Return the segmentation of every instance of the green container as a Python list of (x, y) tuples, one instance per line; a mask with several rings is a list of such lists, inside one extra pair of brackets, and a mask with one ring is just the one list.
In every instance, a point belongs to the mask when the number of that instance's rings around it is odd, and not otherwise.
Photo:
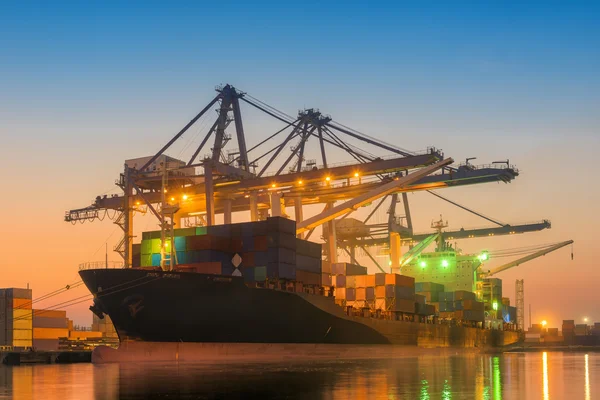
[(148, 240), (152, 239), (152, 232), (143, 232), (142, 235), (142, 240)]
[(259, 282), (265, 281), (267, 276), (267, 267), (263, 266), (258, 266), (260, 267), (254, 267), (254, 281)]
[(161, 251), (161, 242), (160, 238), (156, 239), (151, 239), (151, 247), (152, 253), (160, 253)]
[(195, 236), (196, 234), (196, 228), (192, 227), (193, 228), (187, 228), (175, 229), (174, 232), (174, 236), (177, 237)]
[(148, 267), (152, 266), (152, 254), (142, 254), (141, 257), (141, 267)]
[(207, 233), (207, 227), (196, 227), (195, 230), (195, 235), (206, 235)]
[(143, 239), (141, 245), (141, 254), (145, 254), (144, 255), (153, 253), (152, 252), (152, 240), (150, 239)]

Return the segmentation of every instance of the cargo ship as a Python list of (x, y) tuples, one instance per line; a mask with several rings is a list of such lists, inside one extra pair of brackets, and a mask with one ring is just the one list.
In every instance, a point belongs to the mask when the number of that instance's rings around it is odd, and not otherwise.
[[(469, 319), (441, 324), (436, 308), (427, 302), (426, 296), (415, 293), (415, 279), (405, 275), (386, 273), (368, 275), (365, 267), (347, 263), (328, 263), (321, 260), (321, 245), (297, 238), (295, 221), (280, 217), (273, 217), (262, 221), (175, 230), (172, 237), (160, 238), (160, 232), (146, 232), (134, 250), (134, 267), (117, 269), (103, 268), (82, 268), (79, 274), (94, 297), (92, 311), (100, 317), (109, 315), (114, 324), (121, 343), (120, 351), (148, 343), (179, 358), (179, 346), (196, 344), (201, 349), (228, 348), (227, 354), (241, 346), (246, 353), (250, 345), (257, 353), (264, 352), (262, 345), (307, 345), (309, 350), (321, 345), (401, 345), (405, 346), (475, 348), (504, 346), (518, 341), (518, 332), (485, 328), (483, 306), (473, 298), (465, 298), (464, 305), (472, 308)], [(160, 251), (171, 246), (177, 260), (172, 268), (165, 268)], [(106, 349), (97, 351), (97, 360), (109, 361), (117, 356)], [(417, 283), (418, 291), (426, 291), (427, 287)]]

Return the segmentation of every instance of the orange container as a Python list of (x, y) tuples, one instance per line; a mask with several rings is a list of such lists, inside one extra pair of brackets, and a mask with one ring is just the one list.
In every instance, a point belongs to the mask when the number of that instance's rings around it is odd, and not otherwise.
[(33, 339), (50, 339), (67, 338), (69, 337), (69, 333), (68, 329), (56, 328), (33, 328)]
[(411, 277), (405, 275), (393, 274), (386, 274), (385, 277), (385, 284), (388, 285), (392, 285), (410, 287), (414, 287), (415, 279)]
[(32, 301), (31, 299), (27, 299), (13, 298), (13, 309), (27, 309), (31, 310), (32, 308)]
[(33, 310), (33, 315), (36, 316), (51, 318), (67, 318), (66, 314), (66, 310)]

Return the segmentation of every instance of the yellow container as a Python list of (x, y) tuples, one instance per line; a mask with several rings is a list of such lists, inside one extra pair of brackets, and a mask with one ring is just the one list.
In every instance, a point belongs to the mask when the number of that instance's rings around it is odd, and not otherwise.
[(32, 340), (32, 330), (30, 329), (17, 329), (13, 330), (13, 340)]

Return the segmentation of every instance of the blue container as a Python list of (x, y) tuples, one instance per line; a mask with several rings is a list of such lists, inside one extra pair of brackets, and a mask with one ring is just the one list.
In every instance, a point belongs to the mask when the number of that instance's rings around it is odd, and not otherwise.
[(182, 237), (175, 237), (174, 242), (176, 251), (178, 252), (183, 251), (187, 250), (186, 249), (187, 238), (184, 236), (180, 236)]
[(463, 304), (462, 300), (457, 300), (459, 301), (454, 301), (454, 309), (457, 310), (463, 310)]
[(152, 254), (152, 266), (155, 267), (160, 267), (161, 259), (161, 254), (159, 253), (156, 253)]
[(178, 263), (181, 264), (187, 264), (188, 262), (187, 252), (183, 251), (177, 251), (176, 254)]
[(254, 260), (256, 265), (265, 266), (267, 265), (268, 261), (268, 253), (266, 252), (254, 252)]
[(416, 282), (415, 285), (415, 291), (417, 292), (421, 292), (425, 291), (423, 289), (423, 283), (421, 282)]
[(242, 239), (242, 251), (245, 252), (249, 252), (254, 250), (254, 237), (250, 236), (243, 236)]

